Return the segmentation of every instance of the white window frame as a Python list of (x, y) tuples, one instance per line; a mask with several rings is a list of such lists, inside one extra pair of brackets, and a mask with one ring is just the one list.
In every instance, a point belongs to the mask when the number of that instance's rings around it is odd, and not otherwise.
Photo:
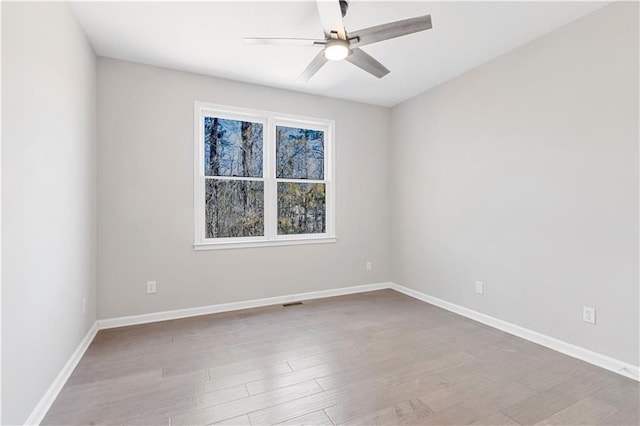
[[(194, 250), (201, 250), (305, 244), (333, 243), (337, 241), (335, 230), (335, 124), (334, 120), (324, 119), (221, 105), (197, 101), (194, 110), (194, 232)], [(254, 237), (205, 238), (205, 184), (206, 178), (204, 172), (204, 120), (207, 116), (214, 117), (263, 123), (263, 178), (228, 178), (264, 182), (264, 212), (265, 236)], [(277, 235), (277, 181), (289, 181), (325, 184), (325, 204), (326, 214), (325, 233), (309, 234)], [(324, 132), (324, 180), (292, 179), (279, 179), (275, 178), (276, 160), (275, 131), (277, 126), (296, 127), (313, 130), (320, 130)]]

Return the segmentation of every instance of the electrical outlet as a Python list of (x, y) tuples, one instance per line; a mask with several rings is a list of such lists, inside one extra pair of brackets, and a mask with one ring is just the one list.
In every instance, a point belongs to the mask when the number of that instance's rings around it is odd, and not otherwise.
[(483, 282), (479, 281), (476, 281), (475, 284), (475, 293), (478, 294), (483, 294), (484, 288)]
[(595, 324), (596, 322), (596, 312), (595, 308), (584, 306), (583, 309), (583, 321), (591, 324)]
[(371, 261), (367, 261), (366, 264), (366, 269), (367, 271), (371, 271), (372, 269), (372, 263)]
[(85, 315), (86, 313), (86, 298), (83, 298), (82, 301), (82, 314)]
[(147, 281), (147, 293), (150, 294), (156, 293), (157, 288), (157, 284), (156, 281)]

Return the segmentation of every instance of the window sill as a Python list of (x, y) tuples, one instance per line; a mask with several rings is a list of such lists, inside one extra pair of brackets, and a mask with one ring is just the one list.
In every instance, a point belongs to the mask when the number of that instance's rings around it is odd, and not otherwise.
[(250, 241), (217, 242), (205, 243), (197, 243), (193, 244), (194, 250), (198, 251), (209, 250), (232, 249), (263, 247), (270, 247), (296, 245), (317, 244), (336, 243), (338, 238), (334, 237), (319, 237), (315, 238), (296, 238), (272, 240)]

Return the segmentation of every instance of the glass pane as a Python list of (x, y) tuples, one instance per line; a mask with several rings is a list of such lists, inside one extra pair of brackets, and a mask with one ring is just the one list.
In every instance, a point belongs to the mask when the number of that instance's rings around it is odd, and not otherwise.
[(205, 214), (206, 238), (235, 237), (264, 236), (264, 182), (256, 181), (206, 179), (205, 185)]
[(276, 177), (280, 178), (324, 180), (324, 131), (278, 126), (276, 128)]
[(278, 182), (278, 234), (304, 234), (325, 233), (326, 214), (325, 187), (325, 183), (310, 183)]
[(214, 176), (262, 177), (263, 164), (263, 127), (261, 123), (224, 119), (213, 117), (204, 117), (204, 134), (205, 176)]

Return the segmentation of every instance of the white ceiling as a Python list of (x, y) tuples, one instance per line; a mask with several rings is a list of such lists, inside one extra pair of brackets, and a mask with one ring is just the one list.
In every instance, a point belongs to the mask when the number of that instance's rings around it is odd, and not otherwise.
[(98, 55), (236, 80), (386, 106), (392, 106), (492, 59), (603, 6), (606, 2), (443, 2), (351, 1), (345, 24), (348, 31), (425, 14), (432, 14), (433, 29), (361, 48), (391, 69), (391, 73), (380, 80), (344, 61), (327, 63), (308, 83), (296, 83), (296, 78), (319, 51), (318, 47), (247, 45), (242, 41), (244, 36), (324, 38), (315, 2), (276, 2), (272, 1), (250, 2), (236, 0), (224, 2), (76, 2), (71, 4)]

